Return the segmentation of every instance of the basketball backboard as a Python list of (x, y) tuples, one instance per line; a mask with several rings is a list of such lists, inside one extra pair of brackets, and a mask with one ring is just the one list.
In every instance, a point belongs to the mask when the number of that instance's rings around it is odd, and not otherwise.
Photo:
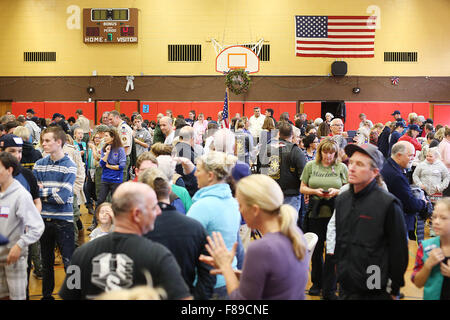
[(260, 66), (260, 62), (258, 57), (255, 52), (248, 48), (243, 46), (230, 46), (221, 51), (216, 58), (216, 71), (222, 73), (226, 73), (234, 69), (243, 69), (249, 73), (255, 73), (259, 71)]

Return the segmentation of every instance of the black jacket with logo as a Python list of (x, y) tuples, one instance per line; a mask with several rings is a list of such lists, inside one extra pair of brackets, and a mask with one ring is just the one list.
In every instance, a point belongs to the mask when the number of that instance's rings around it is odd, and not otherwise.
[[(399, 290), (404, 284), (404, 274), (408, 265), (408, 246), (402, 207), (401, 203), (396, 197), (379, 187), (374, 179), (366, 188), (355, 194), (352, 185), (349, 191), (345, 191), (338, 196), (335, 202), (336, 217), (336, 245), (335, 252), (337, 263), (337, 279), (345, 292), (369, 295), (375, 293), (374, 289), (385, 290), (390, 278), (391, 282), (392, 294), (397, 294)], [(378, 283), (372, 277), (376, 268), (379, 272), (379, 288), (374, 288), (369, 285)]]
[(262, 148), (260, 153), (261, 169), (261, 173), (266, 174), (273, 178), (280, 186), (283, 192), (284, 196), (296, 196), (300, 194), (300, 178), (303, 170), (306, 164), (306, 159), (305, 155), (298, 146), (288, 141), (280, 139), (281, 140), (273, 140), (266, 148)]

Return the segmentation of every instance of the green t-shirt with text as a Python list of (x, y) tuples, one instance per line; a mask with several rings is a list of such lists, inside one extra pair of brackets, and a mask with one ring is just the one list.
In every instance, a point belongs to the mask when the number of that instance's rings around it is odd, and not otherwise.
[[(331, 188), (340, 189), (344, 184), (348, 183), (348, 170), (345, 164), (341, 163), (338, 163), (328, 167), (323, 166), (320, 162), (319, 164), (314, 160), (307, 163), (302, 173), (301, 177), (301, 181), (305, 183), (309, 187), (315, 189), (321, 188), (325, 190)], [(324, 206), (320, 209), (318, 217), (320, 218), (331, 217), (332, 213), (328, 206)], [(313, 198), (317, 200), (321, 198), (314, 195)]]

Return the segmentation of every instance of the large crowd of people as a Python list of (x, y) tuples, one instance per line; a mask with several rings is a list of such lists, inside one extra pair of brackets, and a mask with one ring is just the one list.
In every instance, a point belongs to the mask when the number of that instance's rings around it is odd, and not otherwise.
[[(23, 115), (5, 114), (0, 119), (0, 234), (4, 237), (0, 246), (0, 298), (29, 299), (28, 280), (31, 275), (42, 280), (42, 300), (55, 300), (55, 253), (61, 256), (65, 272), (70, 267), (80, 271), (78, 285), (72, 282), (73, 274), (67, 274), (62, 286), (56, 289), (62, 299), (104, 299), (111, 291), (155, 287), (153, 294), (142, 293), (155, 299), (268, 299), (303, 300), (307, 294), (328, 300), (345, 299), (400, 299), (407, 280), (424, 289), (424, 299), (450, 299), (450, 128), (411, 112), (406, 121), (396, 109), (391, 122), (375, 123), (361, 113), (359, 127), (344, 132), (344, 121), (328, 112), (324, 118), (310, 119), (303, 112), (292, 116), (284, 111), (276, 121), (273, 109), (256, 107), (251, 117), (234, 116), (226, 127), (221, 111), (214, 120), (194, 111), (174, 117), (171, 109), (150, 122), (136, 112), (129, 117), (115, 110), (103, 113), (97, 126), (78, 109), (74, 116), (55, 113), (51, 119), (37, 118), (32, 108)], [(408, 261), (408, 239), (419, 243), (412, 279), (404, 279)], [(81, 214), (92, 216), (92, 224), (84, 230)], [(317, 234), (317, 243), (311, 247), (305, 233)], [(373, 270), (380, 277), (371, 282)], [(309, 278), (312, 285), (306, 289)]]

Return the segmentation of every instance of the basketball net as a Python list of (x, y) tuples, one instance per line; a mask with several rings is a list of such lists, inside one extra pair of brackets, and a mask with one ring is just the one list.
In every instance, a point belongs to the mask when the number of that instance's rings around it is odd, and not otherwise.
[(259, 57), (260, 52), (262, 48), (263, 42), (264, 44), (264, 39), (262, 38), (255, 43), (254, 42), (250, 43), (222, 45), (219, 43), (213, 38), (212, 37), (211, 41), (214, 47), (216, 54), (216, 56), (225, 49), (232, 46), (243, 46), (248, 47)]

